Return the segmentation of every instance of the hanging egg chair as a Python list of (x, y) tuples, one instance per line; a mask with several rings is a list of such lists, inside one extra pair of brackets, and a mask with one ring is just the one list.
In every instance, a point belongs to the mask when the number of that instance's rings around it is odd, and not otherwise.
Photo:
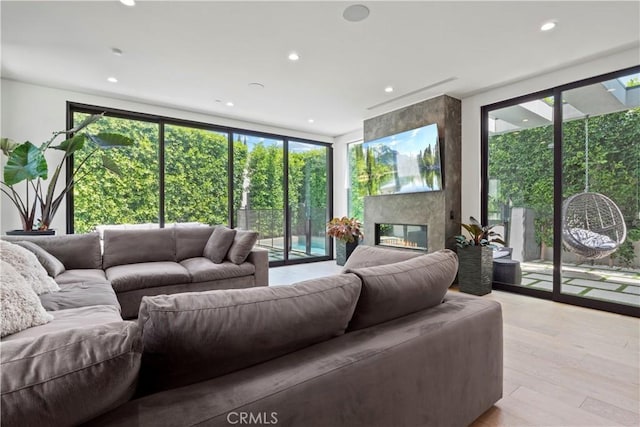
[(574, 195), (564, 201), (562, 210), (563, 226), (563, 243), (568, 250), (588, 259), (599, 259), (613, 254), (626, 239), (626, 226), (623, 215), (617, 205), (609, 198), (602, 194), (589, 191), (588, 146), (588, 115), (585, 119), (585, 191)]

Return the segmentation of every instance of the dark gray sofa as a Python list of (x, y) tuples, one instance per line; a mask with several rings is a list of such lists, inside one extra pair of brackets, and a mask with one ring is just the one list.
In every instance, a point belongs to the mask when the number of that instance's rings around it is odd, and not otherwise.
[[(8, 422), (19, 420), (28, 425), (166, 426), (226, 426), (243, 424), (290, 426), (467, 426), (502, 397), (502, 317), (499, 303), (447, 291), (457, 271), (457, 257), (450, 250), (427, 255), (361, 246), (351, 257), (342, 274), (286, 286), (260, 287), (144, 297), (137, 322), (121, 321), (69, 331), (58, 331), (35, 339), (27, 337), (2, 343), (2, 414)], [(65, 373), (52, 372), (59, 349), (64, 349)], [(96, 407), (95, 383), (101, 390), (102, 404)], [(79, 366), (65, 366), (77, 358)]]
[[(50, 310), (105, 304), (115, 305), (105, 288), (112, 287), (117, 298), (116, 304), (121, 310), (122, 318), (129, 319), (137, 317), (142, 296), (223, 289), (239, 288), (268, 285), (268, 251), (255, 247), (249, 254), (245, 262), (238, 265), (226, 259), (218, 265), (202, 255), (203, 251), (214, 228), (204, 227), (174, 227), (162, 229), (136, 230), (105, 230), (103, 243), (97, 232), (77, 235), (43, 236), (30, 237), (20, 236), (2, 236), (6, 240), (14, 242), (27, 241), (35, 243), (60, 260), (64, 266), (64, 271), (54, 276), (54, 280), (61, 286), (64, 294), (49, 296), (58, 300), (48, 307), (45, 303), (45, 309)], [(77, 292), (79, 285), (83, 289)]]

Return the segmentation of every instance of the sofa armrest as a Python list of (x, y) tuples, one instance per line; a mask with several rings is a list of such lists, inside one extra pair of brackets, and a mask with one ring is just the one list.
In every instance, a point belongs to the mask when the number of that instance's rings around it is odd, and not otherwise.
[(255, 265), (255, 286), (269, 286), (269, 263), (268, 250), (262, 248), (254, 247), (247, 258), (246, 261), (251, 263)]

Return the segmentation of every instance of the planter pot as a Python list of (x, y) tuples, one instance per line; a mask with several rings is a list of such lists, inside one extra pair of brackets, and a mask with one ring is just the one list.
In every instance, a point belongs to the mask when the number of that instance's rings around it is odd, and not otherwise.
[(40, 236), (55, 235), (55, 229), (49, 229), (47, 230), (30, 230), (32, 231), (24, 230), (11, 230), (6, 232), (6, 235), (15, 236)]
[(457, 248), (457, 252), (459, 260), (458, 279), (459, 291), (477, 295), (484, 295), (490, 293), (492, 288), (493, 264), (493, 248), (477, 246), (470, 246), (463, 248)]
[(350, 243), (340, 240), (336, 240), (336, 261), (337, 265), (344, 266), (348, 258), (358, 245), (359, 242), (356, 239), (354, 242)]

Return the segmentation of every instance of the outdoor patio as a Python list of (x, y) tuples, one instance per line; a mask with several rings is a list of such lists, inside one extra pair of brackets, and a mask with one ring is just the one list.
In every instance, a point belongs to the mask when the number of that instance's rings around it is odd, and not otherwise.
[[(563, 266), (562, 293), (578, 295), (587, 298), (596, 299), (636, 306), (640, 306), (640, 270), (631, 268), (601, 266), (603, 265), (574, 265), (568, 264)], [(548, 261), (531, 261), (522, 263), (522, 286), (551, 291), (552, 285), (553, 264)]]

